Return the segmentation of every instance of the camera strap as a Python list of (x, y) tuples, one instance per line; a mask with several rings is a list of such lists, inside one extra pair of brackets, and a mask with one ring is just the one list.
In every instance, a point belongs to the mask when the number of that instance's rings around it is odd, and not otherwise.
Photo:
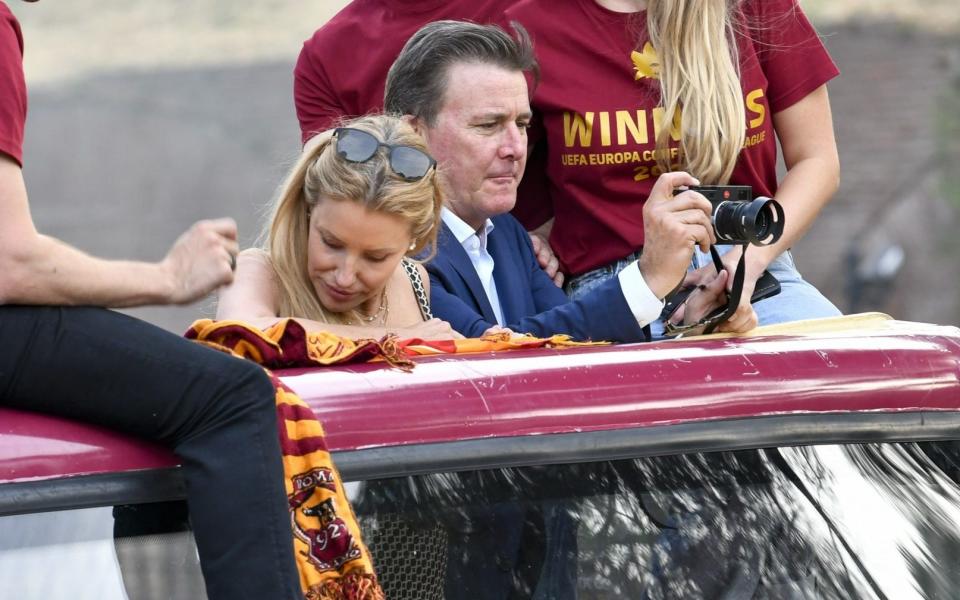
[[(727, 305), (718, 316), (711, 315), (703, 332), (705, 334), (713, 333), (717, 326), (730, 318), (736, 311), (742, 295), (745, 276), (745, 254), (747, 250), (747, 245), (744, 245), (733, 279), (733, 283), (730, 291), (727, 296), (728, 300)], [(720, 255), (715, 246), (711, 245), (710, 250), (714, 265), (718, 273), (724, 269)]]

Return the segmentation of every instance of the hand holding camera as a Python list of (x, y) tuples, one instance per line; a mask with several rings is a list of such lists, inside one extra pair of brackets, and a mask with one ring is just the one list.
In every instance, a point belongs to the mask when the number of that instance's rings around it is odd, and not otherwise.
[[(738, 244), (743, 246), (735, 272), (731, 273), (731, 286), (726, 305), (696, 322), (680, 326), (670, 320), (670, 315), (684, 303), (687, 294), (692, 290), (681, 290), (666, 302), (663, 318), (668, 321), (666, 329), (669, 336), (703, 326), (706, 334), (721, 326), (725, 330), (742, 331), (756, 325), (756, 316), (749, 303), (780, 293), (779, 283), (769, 272), (764, 272), (758, 280), (746, 282), (744, 255), (748, 245), (770, 245), (779, 240), (783, 233), (784, 225), (784, 212), (782, 206), (775, 200), (765, 197), (752, 198), (752, 188), (748, 186), (690, 186), (684, 190), (674, 190), (675, 197), (689, 190), (696, 192), (708, 200), (711, 206), (711, 221), (716, 239), (729, 244)], [(711, 246), (710, 251), (718, 274), (724, 269), (719, 253)], [(739, 309), (745, 288), (748, 302), (744, 303), (745, 309)]]
[(643, 208), (644, 246), (639, 262), (641, 272), (647, 285), (659, 299), (669, 295), (683, 279), (693, 255), (693, 248), (698, 245), (705, 253), (716, 240), (711, 219), (712, 206), (702, 195), (690, 193), (674, 196), (674, 190), (680, 187), (698, 185), (699, 181), (685, 172), (664, 173), (657, 180)]
[[(718, 185), (688, 186), (688, 189), (702, 194), (711, 204), (712, 221), (717, 240), (724, 243), (737, 244), (769, 245), (776, 242), (782, 235), (784, 227), (784, 212), (782, 206), (774, 199), (763, 197), (752, 198), (752, 186)], [(674, 190), (674, 196), (681, 193), (685, 190)]]

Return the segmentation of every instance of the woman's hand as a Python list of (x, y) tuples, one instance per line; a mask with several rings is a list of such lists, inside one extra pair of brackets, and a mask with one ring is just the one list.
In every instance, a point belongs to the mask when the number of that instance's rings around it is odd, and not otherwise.
[[(717, 327), (717, 332), (743, 332), (757, 326), (757, 317), (752, 305), (751, 300), (758, 280), (767, 266), (762, 263), (752, 259), (749, 254), (744, 264), (744, 280), (739, 304), (734, 314), (725, 322)], [(729, 274), (726, 278), (726, 288), (727, 292), (731, 291), (734, 277), (743, 249), (738, 245), (720, 257), (725, 271)], [(716, 267), (712, 263), (689, 273), (683, 285), (701, 285), (706, 284), (716, 276)]]
[[(691, 273), (685, 285), (693, 283), (698, 289), (691, 292), (683, 306), (679, 308), (671, 319), (674, 323), (681, 320), (686, 324), (696, 323), (727, 303), (727, 283), (730, 278), (729, 273), (726, 269), (719, 273), (711, 275), (703, 273)], [(752, 329), (757, 326), (757, 317), (752, 307), (748, 302), (745, 308), (741, 305), (731, 317), (716, 328), (717, 332), (743, 333)]]
[(414, 324), (410, 326), (398, 329), (395, 333), (402, 339), (418, 338), (424, 340), (440, 340), (463, 339), (463, 336), (454, 330), (448, 322), (433, 317), (432, 319)]
[[(718, 332), (742, 332), (757, 326), (758, 322), (751, 301), (758, 280), (765, 270), (768, 263), (763, 261), (758, 255), (759, 248), (754, 247), (752, 252), (748, 254), (744, 262), (744, 275), (742, 291), (739, 304), (736, 311), (728, 320), (717, 328)], [(731, 290), (734, 276), (744, 250), (743, 246), (736, 246), (720, 257), (724, 267), (730, 274), (727, 285), (727, 291)], [(749, 322), (753, 323), (746, 329), (741, 329)]]
[[(750, 298), (757, 278), (751, 280), (749, 291), (745, 280), (743, 291), (744, 295), (741, 298), (741, 302), (734, 313), (725, 321), (718, 325), (715, 331), (721, 333), (743, 333), (753, 329), (758, 326), (758, 318), (750, 302)], [(726, 296), (722, 295), (723, 302), (726, 303)], [(725, 281), (733, 277), (725, 277)], [(721, 273), (727, 274), (726, 270)]]
[(521, 336), (509, 328), (503, 327), (499, 325), (494, 325), (486, 330), (481, 337), (487, 337), (487, 336), (503, 334), (505, 333), (512, 337), (517, 337)]
[(534, 252), (541, 267), (554, 282), (558, 287), (562, 287), (564, 279), (564, 275), (559, 269), (559, 261), (549, 243), (549, 237), (555, 219), (551, 219), (538, 228), (528, 232)]

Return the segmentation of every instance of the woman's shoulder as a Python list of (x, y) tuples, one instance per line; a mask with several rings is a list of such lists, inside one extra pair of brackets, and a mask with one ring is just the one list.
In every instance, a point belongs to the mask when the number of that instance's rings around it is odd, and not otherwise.
[(261, 248), (249, 248), (240, 252), (237, 257), (237, 272), (242, 274), (246, 278), (255, 278), (260, 281), (266, 281), (275, 282), (277, 277), (275, 266), (269, 252)]
[(243, 250), (237, 257), (236, 269), (233, 282), (219, 291), (217, 306), (217, 319), (235, 319), (248, 320), (254, 318), (270, 318), (278, 316), (279, 296), (278, 280), (268, 253), (258, 248)]
[(240, 252), (237, 257), (238, 262), (243, 261), (248, 264), (254, 264), (268, 266), (272, 268), (273, 264), (272, 260), (268, 252), (261, 248), (249, 248)]
[(741, 0), (738, 7), (745, 20), (745, 24), (752, 29), (767, 29), (776, 25), (785, 18), (802, 14), (802, 10), (797, 0)]

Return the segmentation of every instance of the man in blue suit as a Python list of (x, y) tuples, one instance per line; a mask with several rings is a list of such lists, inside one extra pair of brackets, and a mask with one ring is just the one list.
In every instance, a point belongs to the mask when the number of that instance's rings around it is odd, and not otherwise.
[[(685, 172), (662, 175), (643, 209), (646, 245), (636, 263), (580, 299), (571, 301), (541, 268), (527, 233), (510, 213), (527, 159), (527, 131), (532, 117), (525, 74), (536, 71), (536, 62), (527, 32), (516, 25), (516, 40), (498, 27), (441, 20), (424, 26), (407, 42), (387, 76), (385, 110), (405, 115), (425, 138), (431, 153), (438, 161), (446, 195), (436, 256), (426, 265), (430, 275), (432, 312), (468, 338), (503, 329), (543, 336), (565, 333), (579, 339), (631, 342), (646, 340), (644, 327), (660, 315), (664, 298), (682, 281), (696, 244), (706, 251), (715, 242), (709, 201), (693, 191), (673, 196), (674, 189), (699, 183)], [(720, 303), (726, 274), (721, 272), (704, 293), (691, 295), (688, 312), (701, 315)]]
[[(572, 338), (632, 342), (645, 340), (644, 326), (659, 316), (665, 296), (682, 281), (696, 243), (705, 249), (714, 241), (709, 201), (692, 191), (672, 197), (674, 187), (697, 184), (694, 178), (682, 172), (663, 175), (643, 209), (648, 243), (639, 261), (579, 300), (570, 301), (540, 266), (527, 232), (511, 214), (527, 157), (527, 128), (532, 118), (525, 73), (537, 67), (527, 33), (518, 26), (516, 41), (498, 27), (442, 20), (422, 27), (405, 45), (386, 78), (385, 109), (405, 116), (424, 137), (432, 155), (437, 159), (444, 188), (443, 222), (435, 256), (428, 263), (432, 312), (467, 337), (505, 329), (542, 336), (569, 334)], [(459, 476), (464, 494), (476, 500), (455, 519), (447, 519), (448, 561), (445, 595), (448, 599), (497, 600), (512, 597), (565, 600), (577, 597), (576, 511), (564, 502), (546, 500), (531, 508), (511, 501), (484, 502), (485, 487), (466, 474)], [(726, 275), (719, 275), (706, 293), (692, 294), (690, 312), (695, 313), (721, 296)], [(524, 557), (523, 531), (540, 530), (533, 538), (543, 541), (531, 554), (542, 557), (542, 566)]]

